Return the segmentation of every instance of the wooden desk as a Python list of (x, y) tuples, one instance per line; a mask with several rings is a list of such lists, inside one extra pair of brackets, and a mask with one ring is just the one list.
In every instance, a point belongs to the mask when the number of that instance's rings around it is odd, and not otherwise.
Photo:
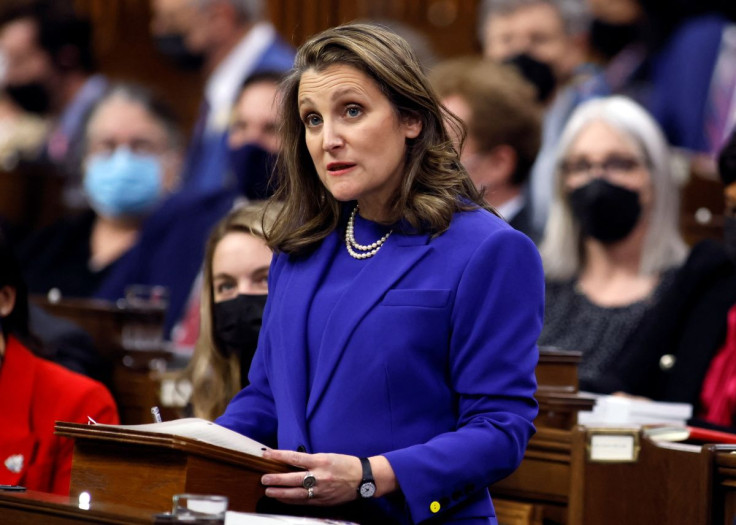
[[(68, 497), (34, 491), (20, 492), (0, 491), (0, 515), (2, 523), (17, 525), (73, 525), (81, 523), (87, 523), (108, 525), (129, 524), (149, 524), (154, 523), (153, 513), (148, 510), (140, 509), (120, 504), (107, 503), (91, 500), (88, 509), (80, 508), (79, 501)], [(168, 507), (160, 511), (171, 511)]]
[(162, 434), (154, 434), (112, 427), (56, 422), (56, 434), (75, 438), (70, 490), (70, 496), (75, 497), (87, 491), (95, 501), (116, 502), (125, 499), (135, 502), (136, 506), (156, 512), (169, 507), (173, 494), (184, 493), (218, 494), (229, 497), (231, 510), (256, 513), (260, 499), (265, 495), (265, 488), (259, 481), (264, 472), (287, 472), (292, 469), (285, 464), (215, 446), (189, 438)]
[[(710, 516), (710, 492), (709, 488), (710, 470), (706, 456), (700, 446), (677, 443), (660, 443), (640, 434), (641, 447), (637, 461), (630, 463), (619, 462), (607, 463), (593, 462), (584, 457), (573, 465), (573, 483), (571, 490), (569, 524), (581, 524), (612, 525), (616, 524), (645, 525), (660, 523), (670, 525), (707, 524)], [(573, 445), (577, 453), (586, 446), (586, 431), (582, 427), (577, 430)]]
[[(677, 443), (656, 442), (639, 433), (640, 447), (638, 460), (634, 462), (596, 462), (589, 460), (587, 454), (589, 428), (577, 427), (571, 431), (540, 428), (530, 443), (521, 466), (515, 473), (491, 487), (492, 496), (530, 506), (544, 523), (579, 525), (647, 525), (659, 523), (670, 525), (690, 525), (694, 524), (733, 525), (733, 518), (736, 514), (736, 455), (728, 453), (736, 447), (715, 446), (716, 454), (707, 447)], [(717, 465), (718, 474), (713, 483), (713, 464)], [(711, 521), (712, 514), (718, 518)]]
[(733, 525), (736, 521), (736, 445), (705, 445), (703, 449), (712, 467), (712, 475), (710, 480), (711, 502), (711, 525)]
[[(719, 454), (709, 461), (700, 447), (657, 443), (639, 435), (641, 447), (638, 461), (634, 463), (599, 463), (588, 460), (588, 429), (575, 425), (577, 410), (590, 410), (593, 401), (577, 394), (577, 357), (572, 353), (541, 350), (537, 374), (539, 388), (536, 396), (541, 408), (536, 422), (537, 432), (530, 442), (521, 465), (512, 475), (490, 487), (492, 496), (499, 504), (499, 522), (529, 525), (546, 524), (597, 525), (666, 523), (670, 525), (707, 524), (711, 512), (709, 484), (712, 461), (720, 462), (723, 515), (731, 517), (736, 515), (736, 455)], [(713, 523), (733, 525), (730, 521), (722, 519)]]

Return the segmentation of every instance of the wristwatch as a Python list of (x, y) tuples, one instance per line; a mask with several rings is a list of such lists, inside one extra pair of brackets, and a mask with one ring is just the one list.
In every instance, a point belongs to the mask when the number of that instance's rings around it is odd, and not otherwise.
[(358, 488), (358, 493), (360, 497), (365, 499), (373, 497), (376, 491), (376, 487), (372, 472), (371, 466), (368, 458), (362, 457), (360, 459), (362, 467), (362, 479)]

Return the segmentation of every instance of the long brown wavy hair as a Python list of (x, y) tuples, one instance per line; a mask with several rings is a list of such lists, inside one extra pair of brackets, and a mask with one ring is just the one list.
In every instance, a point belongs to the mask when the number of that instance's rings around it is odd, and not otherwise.
[(407, 140), (405, 173), (399, 188), (387, 204), (387, 223), (392, 224), (403, 220), (413, 231), (439, 234), (448, 228), (454, 212), (481, 207), (496, 212), (485, 203), (461, 164), (444, 123), (457, 128), (464, 137), (463, 123), (442, 107), (411, 47), (403, 38), (380, 26), (363, 24), (350, 24), (329, 29), (313, 37), (298, 49), (294, 68), (282, 85), (280, 127), (283, 147), (278, 161), (275, 200), (285, 204), (266, 238), (272, 249), (292, 254), (302, 253), (311, 249), (338, 226), (341, 206), (320, 181), (305, 141), (305, 129), (298, 110), (298, 91), (302, 74), (308, 70), (322, 71), (334, 65), (347, 65), (355, 68), (372, 78), (392, 104), (399, 118), (421, 119), (422, 129), (418, 137)]
[(192, 386), (192, 394), (190, 400), (194, 416), (212, 420), (222, 414), (229, 402), (241, 389), (240, 364), (238, 357), (234, 354), (227, 357), (218, 349), (214, 334), (213, 306), (214, 302), (212, 267), (215, 249), (221, 240), (228, 234), (234, 232), (246, 233), (264, 239), (265, 233), (272, 223), (278, 210), (278, 204), (265, 209), (265, 202), (247, 204), (232, 211), (215, 226), (207, 241), (204, 263), (200, 307), (200, 330), (192, 358), (181, 377), (190, 381)]

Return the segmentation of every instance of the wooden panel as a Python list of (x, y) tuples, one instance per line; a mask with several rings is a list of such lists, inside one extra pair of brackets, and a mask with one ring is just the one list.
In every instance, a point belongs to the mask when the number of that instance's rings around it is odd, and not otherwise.
[[(88, 492), (93, 500), (111, 503), (119, 501), (124, 494), (129, 501), (134, 501), (137, 507), (155, 512), (163, 512), (170, 509), (173, 494), (186, 492), (186, 455), (179, 451), (150, 447), (112, 443), (91, 442), (79, 438), (75, 443), (70, 494), (71, 498), (77, 498), (81, 492)], [(125, 458), (115, 461), (110, 458)]]
[(712, 494), (711, 521), (711, 525), (733, 525), (736, 521), (736, 446), (730, 445), (708, 445), (704, 447), (704, 452), (707, 456), (713, 469), (710, 489)]
[(30, 164), (24, 163), (9, 171), (0, 169), (0, 216), (22, 232), (26, 233), (41, 228), (50, 224), (60, 217), (62, 213), (61, 198), (63, 180), (52, 166), (44, 164)]
[(17, 525), (75, 525), (81, 523), (108, 525), (139, 524), (153, 523), (154, 519), (150, 512), (121, 504), (110, 504), (91, 500), (89, 508), (80, 508), (78, 502), (63, 496), (32, 491), (24, 492), (6, 492), (0, 491), (0, 515), (2, 523)]
[(722, 240), (723, 236), (724, 214), (725, 205), (723, 192), (724, 188), (717, 172), (704, 170), (694, 162), (688, 181), (681, 190), (681, 202), (680, 227), (685, 241), (691, 246), (704, 239), (711, 239)]
[(633, 463), (595, 463), (586, 461), (584, 468), (584, 489), (582, 523), (594, 523), (602, 525), (626, 523), (632, 525), (656, 523), (679, 524), (707, 523), (709, 497), (706, 471), (702, 454), (699, 447), (691, 446), (687, 448), (668, 444), (658, 444), (642, 436), (642, 447), (637, 461)]
[(263, 472), (286, 472), (294, 469), (285, 464), (205, 443), (201, 441), (180, 436), (152, 433), (126, 428), (57, 422), (55, 434), (75, 439), (70, 495), (75, 498), (82, 492), (88, 492), (93, 500), (112, 503), (124, 500), (135, 501), (136, 507), (160, 513), (170, 508), (173, 494), (188, 492), (226, 495), (230, 500), (229, 508), (236, 511), (255, 512), (260, 499), (264, 497), (265, 489), (259, 482)]
[(181, 119), (185, 130), (191, 129), (197, 115), (204, 80), (198, 72), (184, 71), (174, 66), (157, 52), (150, 33), (150, 0), (74, 0), (76, 11), (92, 21), (94, 29), (94, 39), (95, 54), (102, 72), (114, 80), (131, 81), (142, 83), (155, 89), (177, 112)]
[(298, 46), (315, 33), (339, 24), (360, 20), (394, 20), (404, 23), (425, 34), (433, 46), (436, 53), (441, 56), (449, 56), (479, 52), (479, 47), (476, 36), (476, 14), (479, 0), (273, 0), (267, 3), (272, 21), (282, 36), (294, 46)]
[(493, 502), (496, 515), (499, 525), (542, 525), (542, 509), (535, 505), (496, 498)]
[(571, 484), (571, 432), (562, 430), (539, 428), (537, 434), (531, 439), (524, 458), (520, 466), (513, 474), (490, 487), (492, 495), (517, 498), (526, 501), (532, 500), (541, 503), (566, 504)]
[(571, 392), (578, 392), (578, 381), (577, 368), (582, 358), (581, 352), (579, 352), (540, 348), (539, 361), (535, 371), (540, 391)]

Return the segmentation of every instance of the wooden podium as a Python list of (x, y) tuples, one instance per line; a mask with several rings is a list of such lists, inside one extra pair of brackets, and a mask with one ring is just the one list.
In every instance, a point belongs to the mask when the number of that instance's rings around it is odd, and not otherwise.
[(293, 468), (285, 464), (211, 445), (194, 439), (167, 434), (158, 434), (114, 427), (57, 422), (56, 434), (75, 439), (70, 491), (70, 496), (76, 499), (81, 492), (89, 492), (92, 501), (111, 503), (134, 502), (138, 508), (159, 512), (170, 510), (173, 494), (184, 493), (220, 494), (229, 497), (229, 510), (256, 513), (259, 500), (264, 496), (265, 489), (260, 482), (261, 475), (267, 472), (288, 472)]

